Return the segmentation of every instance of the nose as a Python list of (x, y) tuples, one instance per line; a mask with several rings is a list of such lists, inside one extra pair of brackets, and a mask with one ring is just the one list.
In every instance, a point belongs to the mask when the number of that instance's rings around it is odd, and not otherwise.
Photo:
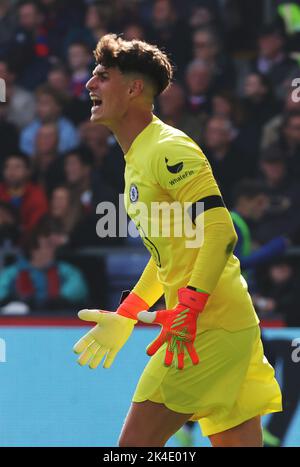
[(92, 76), (86, 84), (86, 86), (87, 90), (92, 91), (92, 89), (95, 89), (96, 77), (94, 76)]

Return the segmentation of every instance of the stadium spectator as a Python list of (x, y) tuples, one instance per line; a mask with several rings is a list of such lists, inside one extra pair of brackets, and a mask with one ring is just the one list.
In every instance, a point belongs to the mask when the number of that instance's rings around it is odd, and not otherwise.
[[(128, 23), (128, 21), (133, 22), (140, 22), (140, 9), (142, 5), (140, 4), (139, 0), (134, 0), (130, 1), (124, 0), (118, 0), (111, 6), (107, 7), (105, 12), (108, 18), (109, 30), (113, 32), (118, 33), (124, 29)], [(152, 0), (149, 6), (149, 13), (147, 16), (147, 20), (149, 20), (151, 16), (151, 12), (153, 7), (153, 2)]]
[[(122, 243), (123, 239), (105, 237), (103, 240), (98, 238), (95, 225), (100, 218), (96, 215), (96, 208), (100, 202), (111, 202), (116, 209), (116, 214), (118, 217), (119, 209), (119, 200), (118, 193), (107, 180), (102, 170), (93, 169), (93, 158), (91, 153), (85, 148), (81, 148), (66, 155), (65, 160), (65, 174), (66, 184), (71, 193), (71, 202), (75, 205), (81, 205), (86, 215), (84, 222), (80, 223), (77, 228), (72, 237), (72, 245), (77, 247), (87, 245), (98, 245), (109, 242), (110, 245)], [(110, 157), (112, 165), (114, 163), (114, 159)]]
[[(263, 125), (261, 144), (261, 149), (265, 149), (277, 141), (278, 135), (280, 131), (285, 115), (295, 111), (300, 111), (300, 99), (294, 97), (295, 88), (290, 88), (285, 98), (284, 107), (281, 112), (278, 112), (270, 118), (270, 120), (266, 122), (264, 126)], [(297, 95), (298, 98), (298, 92)]]
[(267, 267), (265, 272), (261, 279), (257, 290), (253, 297), (254, 303), (261, 319), (282, 319), (287, 326), (296, 327), (300, 327), (300, 314), (299, 310), (300, 302), (298, 293), (300, 282), (299, 274), (295, 266), (294, 261), (285, 257), (283, 257), (272, 261), (271, 265)]
[(190, 62), (186, 69), (185, 80), (187, 91), (187, 96), (188, 110), (196, 114), (199, 113), (206, 115), (211, 111), (211, 100), (213, 93), (213, 70), (211, 66), (200, 60), (195, 60)]
[(48, 41), (51, 51), (54, 56), (61, 56), (62, 48), (62, 44), (68, 32), (69, 31), (81, 25), (83, 16), (85, 12), (85, 6), (81, 0), (66, 0), (62, 1), (54, 0), (39, 0), (43, 13), (44, 21), (43, 19), (43, 24), (47, 31), (48, 35)]
[(16, 209), (8, 203), (0, 201), (0, 250), (5, 249), (9, 246), (13, 246), (19, 243), (20, 234), (18, 222), (18, 217)]
[(56, 247), (58, 256), (61, 257), (61, 252), (64, 251), (64, 248), (68, 241), (68, 237), (64, 231), (64, 227), (60, 219), (52, 215), (50, 211), (51, 205), (50, 206), (51, 198), (49, 201), (49, 212), (42, 217), (39, 222), (37, 228), (41, 232), (47, 232), (47, 236), (49, 234), (52, 244)]
[(161, 119), (165, 122), (180, 129), (188, 134), (193, 139), (200, 144), (201, 139), (205, 122), (205, 115), (200, 113), (199, 115), (188, 112), (187, 109), (185, 93), (183, 87), (177, 83), (173, 83), (167, 90), (159, 96), (158, 101)]
[(245, 113), (239, 98), (233, 93), (227, 90), (222, 90), (215, 93), (212, 98), (212, 115), (216, 115), (220, 116), (225, 117), (231, 120), (236, 128), (240, 127), (243, 123), (245, 118), (244, 113)]
[(288, 56), (286, 49), (286, 37), (283, 28), (278, 23), (274, 22), (263, 27), (259, 35), (258, 42), (258, 54), (256, 59), (252, 63), (252, 69), (268, 76), (274, 88), (276, 96), (280, 99), (283, 99), (286, 93), (287, 86), (289, 86), (292, 79), (299, 76), (299, 68), (297, 62)]
[(62, 64), (59, 63), (50, 68), (47, 78), (47, 81), (51, 88), (61, 94), (64, 98), (69, 97), (70, 93), (70, 74), (66, 67)]
[[(259, 265), (266, 263), (267, 261), (284, 253), (289, 243), (289, 239), (284, 236), (277, 236), (264, 245), (259, 245), (256, 240), (255, 233), (255, 228), (268, 210), (270, 203), (270, 199), (265, 186), (262, 182), (244, 179), (236, 185), (233, 196), (234, 202), (231, 212), (232, 219), (238, 236), (238, 241), (235, 247), (235, 255), (239, 258), (242, 269), (246, 270), (255, 268)], [(254, 284), (249, 281), (250, 288)]]
[[(270, 240), (276, 235), (293, 234), (300, 226), (300, 219), (294, 214), (300, 210), (300, 188), (298, 180), (293, 179), (288, 172), (286, 161), (281, 152), (275, 148), (271, 148), (264, 151), (261, 160), (261, 166), (262, 180), (268, 190), (270, 201), (270, 205), (268, 211), (261, 221), (256, 231), (257, 238), (264, 242)], [(294, 238), (293, 243), (300, 241), (300, 239)]]
[(131, 40), (135, 39), (140, 40), (144, 40), (145, 38), (145, 32), (143, 28), (140, 24), (136, 23), (129, 23), (129, 24), (125, 26), (123, 35), (125, 40), (131, 41)]
[(17, 128), (12, 123), (8, 121), (8, 115), (9, 109), (7, 103), (2, 103), (1, 101), (0, 106), (0, 139), (1, 143), (0, 156), (0, 170), (2, 170), (2, 166), (4, 158), (13, 152), (18, 150), (18, 146), (19, 136)]
[(192, 4), (192, 5), (188, 19), (188, 23), (191, 28), (195, 31), (199, 28), (210, 27), (219, 29), (219, 25), (217, 19), (217, 14), (220, 6), (216, 4), (216, 1), (214, 1), (214, 5), (212, 7), (212, 1), (208, 2), (205, 2), (201, 4), (197, 3)]
[(297, 178), (300, 174), (300, 110), (296, 110), (289, 113), (284, 116), (279, 134), (277, 135), (277, 139), (274, 143), (270, 145), (268, 149), (271, 151), (278, 152), (285, 158), (291, 176)]
[(285, 151), (290, 172), (296, 177), (300, 177), (300, 111), (295, 111), (288, 114), (283, 124), (283, 130), (282, 147)]
[(31, 0), (24, 0), (17, 5), (18, 15), (18, 27), (8, 49), (6, 57), (10, 60), (12, 67), (15, 71), (18, 77), (18, 82), (26, 88), (33, 91), (39, 84), (43, 83), (46, 79), (49, 68), (49, 57), (51, 52), (49, 47), (48, 38), (48, 32), (43, 24), (44, 18), (43, 11), (39, 3)]
[(258, 73), (252, 73), (247, 76), (244, 85), (244, 97), (243, 102), (247, 117), (247, 122), (253, 125), (256, 121), (256, 125), (260, 127), (264, 124), (275, 114), (281, 109), (281, 106), (273, 95), (271, 84), (269, 79), (265, 75)]
[(68, 51), (68, 65), (71, 72), (71, 77), (70, 82), (71, 92), (72, 96), (80, 99), (85, 100), (89, 99), (89, 95), (87, 90), (85, 86), (89, 78), (91, 73), (90, 66), (92, 59), (92, 55), (87, 45), (83, 43), (74, 43), (69, 46)]
[(72, 95), (71, 90), (70, 79), (70, 75), (66, 67), (60, 64), (57, 64), (51, 68), (48, 74), (47, 80), (52, 89), (59, 93), (62, 99), (63, 105), (63, 110), (64, 116), (70, 120), (74, 125), (77, 125), (83, 121), (89, 118), (90, 114), (91, 105), (89, 100), (82, 100)]
[(193, 34), (192, 40), (193, 44), (193, 55), (194, 59), (202, 60), (209, 65), (214, 71), (214, 86), (218, 89), (234, 89), (235, 83), (235, 70), (232, 62), (225, 52), (225, 51), (221, 49), (220, 39), (214, 29), (208, 27), (204, 27), (196, 30)]
[(32, 230), (39, 220), (48, 210), (48, 205), (46, 196), (42, 188), (30, 181), (30, 160), (24, 155), (16, 153), (7, 157), (4, 164), (3, 175), (3, 182), (0, 183), (0, 201), (6, 202), (15, 207), (19, 214), (21, 233), (27, 234)]
[(80, 202), (86, 213), (91, 214), (95, 212), (95, 208), (100, 201), (111, 201), (115, 203), (117, 202), (117, 193), (107, 184), (102, 176), (100, 171), (93, 170), (93, 159), (91, 154), (86, 150), (80, 149), (70, 152), (65, 156), (64, 167), (66, 183), (71, 192), (71, 198), (73, 203), (77, 203)]
[(63, 171), (63, 161), (58, 151), (58, 147), (59, 137), (57, 125), (53, 123), (46, 123), (40, 127), (37, 133), (35, 143), (35, 151), (32, 157), (33, 176), (34, 180), (42, 186), (43, 186), (48, 195), (56, 185), (64, 180)]
[(230, 206), (232, 201), (231, 196), (232, 190), (235, 184), (247, 174), (247, 167), (241, 151), (237, 150), (234, 143), (235, 132), (232, 123), (229, 119), (219, 116), (213, 116), (208, 119), (203, 136), (203, 150), (211, 165), (215, 177), (219, 185), (225, 201)]
[(103, 2), (102, 4), (96, 3), (91, 3), (88, 5), (84, 14), (84, 25), (81, 20), (78, 24), (72, 24), (73, 27), (69, 29), (68, 33), (64, 39), (64, 45), (63, 49), (65, 54), (72, 43), (85, 43), (90, 49), (94, 49), (100, 37), (108, 32), (108, 25), (111, 14), (111, 6), (107, 7)]
[(58, 157), (58, 149), (59, 135), (57, 126), (53, 123), (46, 123), (41, 126), (38, 131), (36, 136), (35, 145), (35, 150), (33, 160), (34, 158), (36, 163), (37, 161), (43, 172), (48, 166), (48, 164)]
[(253, 52), (253, 48), (257, 35), (257, 31), (260, 30), (265, 17), (264, 10), (265, 3), (260, 0), (243, 0), (242, 2), (239, 0), (228, 0), (225, 2), (217, 2), (218, 6), (219, 14), (221, 18), (221, 26), (224, 32), (224, 37), (226, 41), (228, 49), (233, 54), (237, 54), (246, 56), (249, 51)]
[[(240, 99), (228, 90), (223, 90), (225, 91), (220, 91), (214, 94), (212, 98), (212, 110), (211, 112), (212, 116), (219, 116), (227, 119), (232, 122), (232, 134), (238, 147), (239, 147), (240, 143), (244, 143), (241, 133), (244, 133), (245, 111), (241, 103)], [(249, 152), (249, 148), (245, 144), (241, 144), (242, 152)]]
[(84, 21), (85, 26), (90, 32), (92, 36), (94, 41), (94, 45), (96, 44), (98, 39), (103, 35), (107, 33), (107, 27), (109, 19), (110, 14), (108, 6), (92, 3), (87, 6), (85, 17), (85, 23)]
[(49, 213), (53, 218), (61, 222), (65, 235), (69, 236), (72, 231), (77, 223), (82, 220), (85, 215), (84, 208), (80, 202), (76, 203), (72, 199), (72, 191), (66, 186), (62, 185), (56, 187), (52, 192), (50, 200)]
[(15, 32), (17, 20), (15, 12), (14, 6), (10, 0), (1, 0), (0, 5), (0, 59), (4, 58), (7, 54), (8, 49)]
[(75, 305), (83, 304), (88, 297), (88, 290), (87, 285), (80, 271), (73, 266), (65, 262), (58, 261), (56, 258), (56, 248), (52, 240), (49, 232), (41, 231), (37, 229), (27, 240), (25, 248), (25, 255), (17, 260), (16, 263), (3, 269), (0, 274), (0, 304), (3, 306), (11, 302), (18, 301), (24, 303), (28, 306), (28, 311), (72, 309)]
[[(160, 47), (164, 47), (168, 52), (175, 63), (179, 74), (181, 74), (187, 62), (190, 58), (191, 45), (190, 32), (186, 24), (178, 15), (171, 0), (155, 0), (153, 3), (151, 21), (148, 28), (147, 35), (147, 40), (151, 43), (155, 43)], [(182, 43), (182, 37), (184, 37), (185, 46)]]
[(60, 185), (53, 190), (51, 195), (50, 202), (49, 215), (43, 220), (46, 221), (51, 222), (56, 225), (56, 235), (55, 239), (58, 245), (70, 248), (82, 248), (90, 246), (99, 246), (101, 242), (96, 233), (96, 218), (92, 213), (87, 213), (80, 201), (75, 202), (72, 198), (72, 192), (68, 186), (64, 185)]
[(244, 83), (243, 96), (241, 100), (241, 105), (243, 109), (243, 122), (237, 140), (237, 145), (242, 152), (247, 154), (248, 160), (247, 164), (248, 168), (248, 175), (257, 177), (258, 173), (259, 158), (263, 125), (275, 114), (281, 109), (281, 105), (273, 94), (272, 88), (269, 78), (260, 73), (251, 73), (246, 78)]
[[(252, 230), (256, 222), (264, 216), (269, 206), (270, 202), (265, 185), (261, 182), (244, 179), (235, 186), (234, 193), (234, 205), (231, 213), (237, 213), (238, 217), (239, 217), (248, 223), (249, 234), (247, 234), (249, 244), (246, 247), (237, 241), (236, 250), (238, 257), (242, 257), (241, 249), (246, 250), (250, 253), (252, 246), (250, 236), (250, 230)], [(242, 240), (242, 235), (239, 235), (239, 231), (244, 229), (241, 227), (237, 227), (239, 240)], [(238, 224), (234, 218), (235, 224)]]
[[(281, 190), (293, 184), (292, 180), (288, 173), (286, 161), (282, 155), (280, 151), (276, 150), (266, 149), (262, 154), (260, 162), (261, 169), (262, 175), (262, 179), (268, 188), (270, 194), (272, 189), (277, 190)], [(277, 193), (279, 196), (279, 191)]]
[[(35, 100), (33, 94), (19, 86), (15, 82), (16, 77), (11, 68), (8, 61), (0, 61), (0, 78), (4, 79), (6, 86), (6, 100), (8, 105), (7, 120), (15, 125), (20, 129), (32, 122), (35, 115)], [(23, 110), (26, 109), (26, 112)]]
[(63, 104), (60, 94), (53, 90), (49, 85), (45, 84), (37, 89), (36, 93), (37, 101), (37, 118), (28, 126), (23, 129), (20, 136), (20, 145), (22, 152), (30, 156), (34, 154), (35, 147), (34, 147), (36, 135), (38, 130), (43, 123), (54, 123), (57, 125), (59, 133), (59, 143), (58, 148), (60, 153), (66, 152), (77, 146), (79, 141), (77, 131), (73, 124), (66, 118), (62, 116)]
[(80, 131), (82, 142), (88, 149), (90, 151), (93, 158), (93, 165), (96, 170), (100, 171), (104, 180), (118, 193), (123, 193), (124, 189), (124, 168), (125, 166), (123, 154), (115, 140), (113, 140), (107, 128), (102, 125), (97, 125), (89, 121), (85, 121), (80, 127)]

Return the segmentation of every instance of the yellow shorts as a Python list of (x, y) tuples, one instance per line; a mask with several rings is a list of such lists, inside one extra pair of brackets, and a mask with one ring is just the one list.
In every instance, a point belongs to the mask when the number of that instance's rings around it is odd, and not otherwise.
[(215, 329), (199, 332), (194, 343), (200, 359), (199, 365), (193, 366), (188, 356), (185, 357), (185, 368), (178, 371), (174, 365), (168, 368), (163, 365), (165, 350), (165, 345), (150, 359), (142, 374), (133, 397), (133, 402), (140, 402), (148, 400), (158, 403), (162, 403), (171, 410), (181, 413), (193, 414), (191, 420), (198, 420), (204, 437), (215, 434), (236, 426), (256, 416), (282, 410), (281, 393), (279, 386), (274, 376), (274, 370), (265, 357), (263, 351), (259, 326), (232, 332), (221, 329)]

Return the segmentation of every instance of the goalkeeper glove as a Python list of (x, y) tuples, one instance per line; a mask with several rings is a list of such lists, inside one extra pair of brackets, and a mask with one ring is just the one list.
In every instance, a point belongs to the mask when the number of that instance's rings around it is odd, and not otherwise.
[(154, 355), (163, 344), (167, 342), (167, 347), (164, 362), (166, 366), (171, 366), (173, 359), (175, 349), (177, 352), (177, 369), (183, 369), (184, 365), (184, 351), (187, 351), (194, 365), (199, 364), (199, 359), (194, 346), (195, 336), (196, 338), (197, 321), (198, 315), (202, 312), (209, 297), (209, 294), (202, 292), (198, 292), (189, 288), (181, 288), (178, 292), (179, 303), (174, 309), (168, 310), (161, 310), (154, 312), (139, 312), (137, 316), (139, 320), (145, 323), (154, 323), (162, 325), (162, 329), (159, 335), (147, 348), (147, 354), (150, 356)]
[(93, 369), (97, 367), (105, 356), (105, 360), (103, 366), (105, 368), (109, 368), (113, 362), (117, 354), (129, 338), (137, 321), (137, 315), (140, 310), (149, 308), (148, 304), (134, 293), (130, 293), (122, 302), (119, 306), (116, 312), (112, 312), (103, 310), (94, 310), (86, 309), (79, 311), (78, 315), (81, 320), (98, 323), (77, 342), (73, 348), (74, 352), (82, 355), (77, 360), (80, 365), (86, 365), (89, 361), (89, 367)]

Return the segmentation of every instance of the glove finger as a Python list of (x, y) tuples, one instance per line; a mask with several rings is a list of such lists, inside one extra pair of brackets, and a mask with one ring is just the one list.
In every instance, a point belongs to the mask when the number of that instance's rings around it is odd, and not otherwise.
[(105, 359), (103, 366), (105, 368), (109, 368), (112, 364), (118, 352), (117, 350), (109, 350)]
[(166, 348), (165, 358), (164, 362), (165, 366), (171, 366), (174, 356), (174, 351), (176, 347), (176, 337), (174, 336), (172, 336), (168, 342), (167, 349)]
[(86, 365), (91, 358), (95, 355), (99, 348), (99, 344), (94, 340), (85, 350), (80, 356), (77, 361), (81, 366), (82, 366)]
[(195, 348), (193, 344), (194, 343), (188, 342), (184, 343), (184, 344), (189, 354), (193, 364), (196, 365), (199, 363), (199, 358)]
[(184, 367), (184, 347), (182, 341), (177, 341), (177, 368), (179, 369), (183, 369)]
[(73, 351), (78, 354), (84, 351), (88, 346), (94, 340), (93, 336), (88, 333), (81, 338), (81, 339), (77, 341), (73, 347)]
[(98, 367), (106, 353), (107, 353), (107, 349), (103, 347), (99, 346), (98, 350), (97, 351), (91, 360), (89, 364), (90, 369), (94, 369)]
[(146, 351), (149, 356), (151, 356), (155, 354), (158, 350), (166, 341), (166, 332), (163, 330), (162, 330), (158, 337), (151, 343), (148, 345)]
[(81, 320), (86, 321), (98, 323), (101, 321), (103, 314), (103, 313), (98, 310), (90, 309), (83, 309), (78, 312), (78, 316)]

